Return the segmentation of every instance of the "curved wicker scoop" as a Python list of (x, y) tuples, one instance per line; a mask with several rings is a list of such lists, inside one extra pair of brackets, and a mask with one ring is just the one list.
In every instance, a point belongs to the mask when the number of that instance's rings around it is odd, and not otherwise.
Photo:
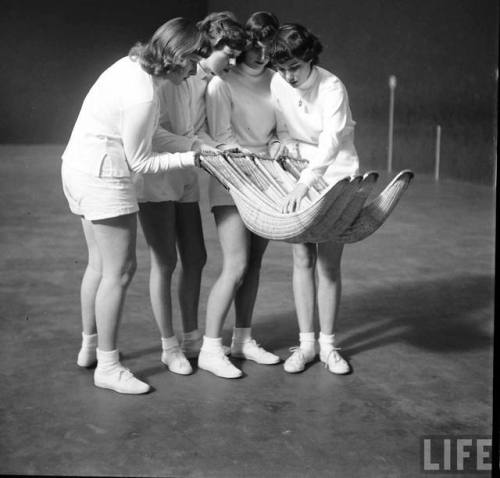
[(245, 224), (252, 232), (267, 239), (298, 243), (312, 242), (317, 243), (332, 241), (347, 243), (357, 242), (369, 236), (379, 228), (391, 213), (414, 176), (410, 170), (401, 171), (382, 192), (369, 205), (365, 203), (378, 178), (378, 172), (368, 172), (363, 176), (345, 177), (333, 185), (329, 185), (321, 178), (309, 190), (308, 195), (301, 201), (300, 210), (290, 213), (281, 213), (281, 205), (285, 196), (293, 189), (301, 171), (308, 162), (285, 157), (273, 160), (257, 155), (247, 155), (240, 153), (222, 153), (220, 154), (203, 154), (200, 161), (201, 167), (220, 181), (229, 191)]

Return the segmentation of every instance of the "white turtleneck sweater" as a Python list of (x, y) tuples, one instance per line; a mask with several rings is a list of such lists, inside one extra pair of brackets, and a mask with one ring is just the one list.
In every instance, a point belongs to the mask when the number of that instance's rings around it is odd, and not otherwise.
[(354, 144), (354, 126), (346, 89), (342, 82), (334, 75), (321, 67), (313, 66), (310, 75), (303, 85), (297, 88), (290, 86), (278, 72), (273, 77), (271, 83), (271, 92), (276, 111), (278, 125), (277, 130), (278, 138), (294, 152), (294, 143), (298, 144), (301, 157), (310, 161), (308, 167), (303, 170), (299, 182), (309, 186), (322, 175), (330, 183), (334, 183), (342, 177), (355, 174), (359, 166), (359, 160)]
[(206, 96), (207, 116), (209, 132), (213, 139), (219, 144), (239, 146), (257, 153), (268, 153), (268, 143), (275, 139), (276, 117), (271, 99), (270, 88), (271, 79), (274, 72), (267, 68), (262, 71), (251, 69), (242, 62), (223, 78), (214, 77), (208, 86)]

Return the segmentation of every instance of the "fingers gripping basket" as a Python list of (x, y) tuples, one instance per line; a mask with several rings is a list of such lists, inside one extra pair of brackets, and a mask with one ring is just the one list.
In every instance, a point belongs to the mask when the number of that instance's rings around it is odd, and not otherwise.
[(222, 153), (220, 154), (202, 154), (200, 161), (201, 167), (221, 182), (229, 191), (246, 226), (254, 233), (267, 239), (284, 241), (292, 243), (318, 243), (332, 241), (344, 243), (354, 243), (367, 237), (377, 230), (385, 221), (397, 204), (413, 177), (413, 173), (408, 170), (401, 171), (380, 194), (370, 204), (364, 205), (378, 178), (378, 172), (369, 172), (362, 176), (345, 177), (333, 185), (329, 185), (322, 179), (314, 183), (301, 203), (299, 210), (292, 213), (281, 213), (281, 205), (286, 195), (294, 188), (301, 171), (308, 162), (285, 157), (273, 160), (257, 155), (248, 155), (240, 153)]

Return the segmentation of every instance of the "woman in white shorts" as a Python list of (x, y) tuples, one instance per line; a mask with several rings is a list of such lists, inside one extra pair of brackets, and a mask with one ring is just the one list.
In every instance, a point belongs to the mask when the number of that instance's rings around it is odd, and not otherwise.
[(94, 374), (94, 382), (96, 386), (130, 394), (141, 394), (149, 391), (149, 385), (137, 379), (120, 363), (117, 345), (117, 335), (126, 293), (136, 268), (136, 233), (138, 204), (132, 177), (135, 173), (154, 174), (196, 165), (198, 152), (174, 153), (154, 152), (152, 146), (154, 136), (161, 143), (168, 134), (158, 126), (159, 116), (158, 88), (167, 80), (180, 83), (188, 76), (198, 58), (201, 37), (195, 24), (183, 18), (175, 18), (163, 24), (146, 44), (138, 44), (132, 48), (128, 56), (119, 60), (103, 72), (87, 94), (63, 156), (62, 171), (63, 188), (72, 212), (80, 216), (89, 254), (87, 267), (81, 285), (82, 331), (82, 344), (77, 360), (78, 366), (89, 367), (98, 361)]
[[(202, 270), (206, 260), (206, 256), (199, 203), (198, 175), (196, 171), (184, 169), (157, 175), (143, 175), (138, 182), (139, 216), (151, 256), (150, 293), (153, 313), (161, 334), (162, 351), (161, 360), (172, 372), (185, 375), (192, 373), (192, 367), (187, 359), (198, 356), (201, 340), (201, 334), (198, 329), (198, 308)], [(211, 46), (211, 53), (200, 61), (188, 79), (180, 84), (166, 81), (160, 91), (160, 125), (173, 134), (169, 137), (164, 137), (165, 143), (157, 145), (161, 150), (178, 151), (199, 150), (216, 152), (216, 144), (207, 132), (206, 123), (205, 92), (209, 80), (216, 74), (227, 68), (231, 59), (239, 55), (246, 44), (246, 36), (243, 28), (224, 12), (211, 14), (197, 25), (204, 34), (205, 45)], [(182, 266), (180, 271), (178, 292), (183, 329), (181, 345), (173, 330), (171, 282), (177, 261), (176, 244)]]
[[(356, 174), (360, 165), (354, 143), (354, 125), (346, 89), (342, 82), (336, 76), (317, 65), (322, 46), (317, 37), (301, 25), (287, 24), (280, 27), (271, 51), (271, 59), (278, 72), (271, 81), (271, 92), (276, 105), (278, 120), (278, 136), (282, 144), (272, 146), (278, 150), (284, 146), (291, 152), (298, 150), (303, 158), (310, 160), (309, 164), (302, 172), (296, 187), (284, 201), (283, 212), (291, 212), (296, 209), (314, 181), (321, 177), (331, 184), (346, 176)], [(303, 371), (307, 363), (313, 361), (316, 356), (314, 325), (313, 323), (316, 293), (320, 327), (319, 340), (319, 357), (331, 373), (344, 374), (350, 372), (350, 366), (340, 354), (334, 343), (334, 326), (339, 307), (341, 294), (341, 258), (344, 245), (334, 242), (320, 243), (293, 244), (293, 289), (300, 333), (299, 338), (300, 345), (291, 349), (293, 353), (284, 363), (285, 372), (294, 373)], [(317, 288), (315, 277), (316, 271), (318, 278)]]
[[(209, 189), (210, 204), (215, 220), (223, 256), (222, 271), (211, 290), (207, 303), (206, 328), (197, 366), (223, 378), (236, 378), (242, 375), (241, 370), (234, 366), (224, 354), (221, 335), (223, 324), (233, 300), (235, 304), (236, 319), (231, 346), (231, 356), (252, 360), (260, 364), (277, 364), (281, 358), (260, 347), (252, 337), (251, 328), (252, 316), (258, 288), (261, 263), (268, 241), (253, 234), (245, 226), (230, 195), (215, 179), (211, 178)], [(275, 139), (276, 122), (270, 94), (270, 82), (274, 72), (266, 67), (268, 62), (267, 47), (279, 25), (275, 16), (267, 12), (259, 12), (252, 15), (246, 23), (246, 28), (249, 38), (249, 47), (241, 56), (242, 61), (223, 78), (217, 77), (210, 82), (207, 91), (207, 116), (210, 135), (226, 149), (236, 149), (257, 153), (268, 154), (268, 144)]]

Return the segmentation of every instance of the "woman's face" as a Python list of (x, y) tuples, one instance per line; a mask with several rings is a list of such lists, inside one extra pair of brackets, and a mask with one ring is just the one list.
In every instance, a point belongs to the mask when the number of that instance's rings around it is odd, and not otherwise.
[(184, 81), (190, 76), (196, 74), (197, 63), (199, 58), (196, 56), (186, 58), (186, 66), (179, 66), (173, 69), (166, 74), (166, 79), (177, 85), (181, 84)]
[(269, 50), (269, 46), (261, 42), (259, 42), (244, 53), (244, 63), (251, 68), (257, 70), (264, 70), (264, 69), (269, 61), (269, 56), (268, 52)]
[(216, 75), (220, 75), (228, 72), (236, 63), (236, 59), (241, 53), (241, 51), (231, 48), (226, 45), (221, 49), (213, 50), (209, 57), (204, 60), (204, 64), (210, 69), (212, 73)]
[(282, 77), (294, 88), (300, 87), (306, 81), (310, 74), (312, 66), (310, 61), (306, 62), (297, 58), (293, 58), (285, 62), (277, 65), (277, 70)]

